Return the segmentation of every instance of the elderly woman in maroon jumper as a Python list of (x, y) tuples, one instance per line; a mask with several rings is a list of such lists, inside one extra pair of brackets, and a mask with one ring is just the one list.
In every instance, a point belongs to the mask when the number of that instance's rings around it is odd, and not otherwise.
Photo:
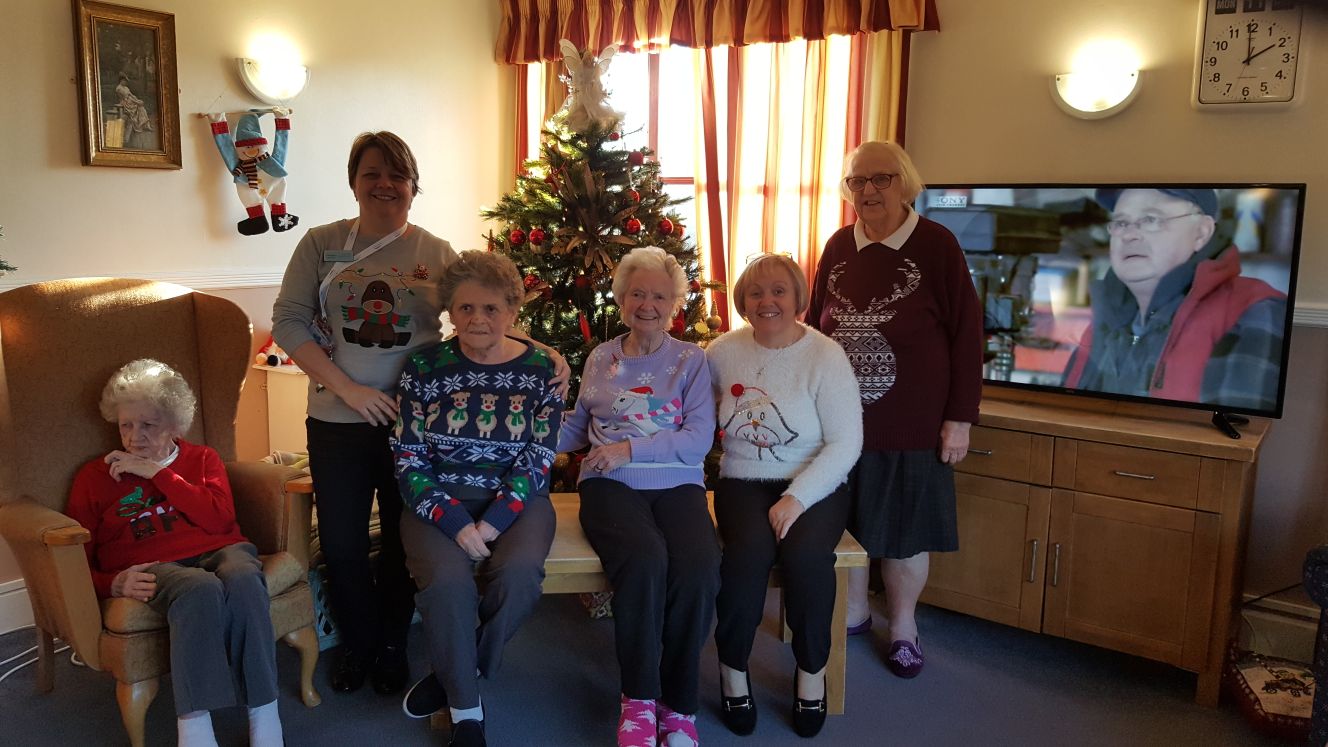
[[(981, 389), (982, 312), (963, 255), (954, 236), (938, 224), (920, 216), (910, 207), (923, 185), (908, 155), (895, 143), (869, 141), (846, 156), (841, 195), (853, 205), (859, 221), (836, 232), (827, 243), (815, 277), (807, 322), (843, 345), (858, 378), (864, 417), (864, 447), (849, 480), (854, 501), (849, 528), (873, 558), (881, 558), (890, 641), (886, 664), (897, 677), (914, 677), (924, 663), (915, 617), (916, 603), (927, 581), (930, 552), (956, 551), (958, 544), (953, 466), (967, 455), (970, 425), (977, 421)], [(872, 626), (867, 599), (867, 569), (855, 569), (850, 581), (848, 607), (851, 634), (865, 632)]]

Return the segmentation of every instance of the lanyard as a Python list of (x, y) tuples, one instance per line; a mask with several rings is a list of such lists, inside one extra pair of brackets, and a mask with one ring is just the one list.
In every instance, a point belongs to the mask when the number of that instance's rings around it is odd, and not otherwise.
[[(319, 289), (319, 310), (322, 315), (326, 313), (326, 298), (330, 285), (335, 277), (348, 267), (365, 259), (386, 246), (404, 234), (409, 228), (408, 222), (352, 256), (351, 260), (336, 263), (322, 280)], [(353, 249), (358, 233), (360, 222), (357, 218), (350, 230), (343, 249), (343, 254), (349, 254)]]

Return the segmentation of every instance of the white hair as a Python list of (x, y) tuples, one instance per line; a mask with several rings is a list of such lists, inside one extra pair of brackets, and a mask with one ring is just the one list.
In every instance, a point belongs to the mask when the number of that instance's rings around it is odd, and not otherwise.
[(192, 424), (197, 404), (197, 399), (182, 375), (169, 366), (156, 360), (144, 358), (132, 361), (122, 367), (112, 375), (103, 390), (100, 401), (100, 412), (105, 419), (113, 423), (118, 421), (120, 406), (132, 403), (146, 403), (156, 408), (169, 423), (175, 436), (183, 435)]
[(615, 301), (620, 306), (627, 293), (631, 276), (639, 270), (652, 270), (666, 273), (673, 283), (674, 297), (673, 314), (677, 314), (684, 303), (688, 287), (688, 279), (677, 259), (658, 246), (641, 246), (633, 249), (623, 256), (614, 271), (612, 289)]
[(925, 186), (911, 159), (901, 146), (891, 141), (865, 141), (845, 156), (843, 164), (843, 178), (840, 183), (840, 195), (846, 201), (852, 203), (852, 194), (843, 180), (848, 177), (854, 161), (859, 156), (881, 156), (897, 165), (902, 201), (907, 204), (912, 203)]

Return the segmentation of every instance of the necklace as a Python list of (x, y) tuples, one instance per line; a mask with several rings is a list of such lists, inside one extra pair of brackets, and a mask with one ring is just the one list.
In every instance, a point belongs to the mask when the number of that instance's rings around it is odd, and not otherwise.
[(772, 364), (776, 362), (785, 351), (794, 344), (790, 344), (771, 350), (766, 354), (762, 362), (756, 371), (756, 379), (761, 380), (765, 372)]

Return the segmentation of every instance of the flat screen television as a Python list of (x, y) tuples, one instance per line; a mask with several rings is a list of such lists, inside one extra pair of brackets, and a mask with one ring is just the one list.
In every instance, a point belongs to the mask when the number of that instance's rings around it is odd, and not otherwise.
[(984, 310), (986, 339), (985, 379), (993, 384), (1212, 410), (1218, 420), (1239, 422), (1242, 414), (1280, 418), (1282, 412), (1306, 189), (1304, 184), (1087, 183), (1085, 184), (929, 184), (914, 203), (918, 213), (951, 229), (964, 252)]

